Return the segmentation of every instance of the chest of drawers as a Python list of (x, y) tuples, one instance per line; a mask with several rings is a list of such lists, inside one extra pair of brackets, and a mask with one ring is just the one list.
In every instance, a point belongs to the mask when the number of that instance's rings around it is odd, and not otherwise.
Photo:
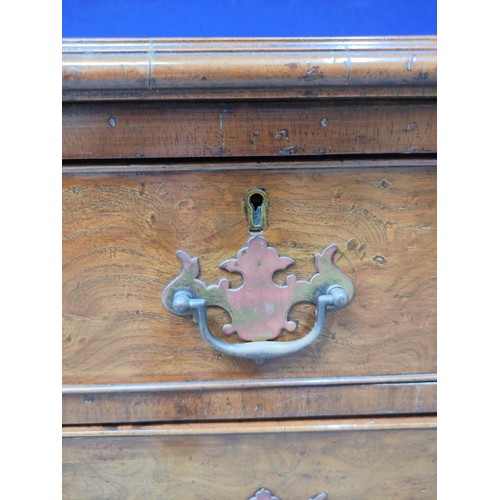
[[(306, 40), (65, 40), (63, 54), (63, 487), (65, 498), (301, 499), (316, 498), (435, 498), (436, 480), (436, 60), (435, 38), (304, 39)], [(314, 342), (292, 348), (316, 331)], [(327, 308), (319, 302), (340, 292)], [(229, 323), (237, 333), (221, 332)], [(241, 355), (246, 348), (260, 354)], [(246, 330), (251, 338), (237, 338)]]

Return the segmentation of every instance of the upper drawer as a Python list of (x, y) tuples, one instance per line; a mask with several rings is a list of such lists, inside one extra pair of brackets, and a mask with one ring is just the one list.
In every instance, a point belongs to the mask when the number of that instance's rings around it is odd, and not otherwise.
[(235, 102), (118, 102), (66, 103), (63, 107), (63, 158), (92, 160), (113, 159), (233, 157), (266, 157), (315, 156), (353, 154), (411, 154), (436, 152), (436, 101), (429, 99), (416, 100), (362, 100), (283, 101)]
[[(272, 164), (207, 165), (145, 166), (128, 172), (125, 166), (92, 167), (68, 167), (63, 182), (63, 383), (73, 386), (171, 383), (181, 391), (183, 383), (193, 383), (228, 382), (227, 390), (257, 386), (267, 379), (283, 388), (287, 379), (317, 381), (345, 377), (344, 383), (359, 384), (363, 377), (381, 377), (380, 382), (406, 381), (405, 376), (422, 381), (436, 369), (436, 270), (435, 163), (429, 160), (417, 162), (339, 162)], [(233, 288), (241, 284), (241, 275), (220, 269), (218, 264), (235, 257), (250, 237), (243, 202), (246, 193), (253, 188), (264, 188), (269, 197), (268, 226), (263, 234), (280, 255), (292, 258), (296, 265), (274, 276), (275, 283), (285, 285), (285, 276), (293, 272), (301, 280), (310, 280), (315, 272), (313, 256), (335, 242), (339, 247), (334, 262), (354, 282), (355, 296), (347, 307), (328, 313), (324, 330), (313, 345), (289, 357), (271, 360), (260, 366), (251, 361), (219, 354), (203, 340), (196, 324), (188, 318), (172, 314), (161, 305), (162, 289), (181, 272), (176, 250), (182, 250), (200, 259), (202, 280), (209, 285), (227, 277)], [(316, 323), (315, 305), (305, 304), (294, 307), (289, 316), (298, 322), (297, 332), (281, 335), (288, 341), (306, 335)], [(228, 322), (226, 314), (209, 307), (209, 324), (213, 333), (227, 340), (220, 327)]]

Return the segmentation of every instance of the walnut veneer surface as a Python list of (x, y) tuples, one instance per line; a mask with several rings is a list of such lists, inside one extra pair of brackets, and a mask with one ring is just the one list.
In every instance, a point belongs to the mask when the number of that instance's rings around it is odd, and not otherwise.
[[(436, 56), (435, 37), (418, 38), (182, 40), (66, 40), (63, 44), (63, 430), (63, 481), (65, 498), (125, 498), (248, 499), (264, 487), (280, 498), (435, 498), (436, 362)], [(162, 290), (181, 270), (176, 251), (181, 249), (201, 259), (201, 279), (209, 285), (227, 277), (233, 288), (242, 284), (242, 276), (218, 268), (220, 263), (235, 256), (251, 236), (242, 198), (252, 188), (264, 188), (269, 198), (268, 226), (262, 233), (273, 248), (296, 263), (273, 279), (283, 286), (289, 270), (305, 281), (314, 274), (313, 256), (334, 242), (338, 247), (334, 263), (354, 282), (355, 296), (345, 308), (330, 312), (318, 341), (293, 355), (261, 364), (220, 354), (204, 342), (193, 320), (167, 312), (160, 301)], [(289, 314), (299, 325), (294, 333), (282, 333), (276, 343), (304, 337), (316, 322), (315, 305), (299, 304)], [(220, 332), (229, 317), (219, 308), (209, 308), (210, 331), (230, 343), (239, 341)]]

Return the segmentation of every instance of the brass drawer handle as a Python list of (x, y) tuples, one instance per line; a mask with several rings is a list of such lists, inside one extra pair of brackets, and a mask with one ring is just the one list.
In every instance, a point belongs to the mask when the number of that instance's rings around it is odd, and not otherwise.
[[(237, 258), (224, 261), (219, 267), (242, 274), (244, 279), (242, 286), (231, 290), (228, 279), (221, 279), (218, 284), (208, 286), (198, 279), (200, 269), (198, 258), (191, 258), (185, 251), (178, 251), (177, 255), (182, 264), (180, 275), (164, 288), (161, 302), (170, 311), (179, 315), (190, 315), (198, 324), (202, 337), (217, 351), (233, 356), (252, 359), (261, 364), (264, 360), (286, 356), (297, 352), (313, 343), (322, 331), (327, 308), (337, 309), (346, 306), (354, 296), (353, 282), (339, 270), (333, 262), (333, 256), (338, 249), (336, 245), (330, 245), (322, 253), (315, 256), (315, 267), (318, 272), (308, 281), (299, 281), (294, 274), (287, 276), (285, 286), (277, 285), (272, 279), (275, 272), (285, 269), (295, 262), (288, 257), (279, 256), (277, 251), (269, 245), (264, 237), (258, 235), (249, 239), (246, 246), (239, 251)], [(307, 335), (297, 340), (286, 342), (268, 342), (279, 336), (282, 330), (295, 331), (296, 323), (288, 319), (288, 313), (293, 306), (302, 302), (309, 302), (317, 305), (317, 317), (315, 325)], [(235, 344), (224, 342), (209, 331), (206, 308), (210, 306), (222, 307), (231, 315), (232, 323), (223, 327), (222, 331), (228, 335), (235, 333), (246, 343)]]

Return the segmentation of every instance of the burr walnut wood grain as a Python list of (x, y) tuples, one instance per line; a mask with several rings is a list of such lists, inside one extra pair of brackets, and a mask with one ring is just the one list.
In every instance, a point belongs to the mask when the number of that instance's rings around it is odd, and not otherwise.
[(218, 500), (223, 498), (246, 499), (263, 486), (284, 500), (306, 499), (321, 491), (327, 493), (331, 499), (369, 498), (374, 499), (407, 498), (436, 498), (436, 418), (396, 419), (293, 422), (219, 424), (212, 426), (206, 424), (117, 428), (65, 429), (63, 443), (63, 489), (66, 499), (95, 498), (146, 498), (150, 499), (171, 498)]
[(63, 105), (63, 159), (156, 158), (248, 157), (310, 155), (314, 156), (351, 154), (412, 153), (436, 153), (436, 99), (406, 100), (381, 100), (278, 101), (192, 102), (143, 102), (67, 103)]
[[(219, 171), (65, 175), (63, 182), (63, 376), (65, 384), (98, 384), (303, 377), (323, 377), (421, 373), (436, 371), (435, 228), (435, 168), (427, 166), (343, 169), (332, 163), (332, 168), (314, 169), (314, 163), (303, 163), (303, 168), (290, 171)], [(265, 187), (270, 198), (269, 225), (264, 235), (279, 252), (296, 260), (296, 265), (289, 270), (302, 279), (309, 279), (314, 272), (313, 255), (333, 242), (340, 246), (336, 264), (355, 281), (356, 294), (350, 306), (328, 315), (325, 330), (313, 346), (296, 355), (257, 366), (253, 362), (221, 356), (204, 343), (193, 321), (166, 312), (159, 301), (162, 288), (179, 273), (180, 265), (174, 254), (180, 248), (201, 259), (202, 280), (212, 284), (228, 274), (217, 265), (236, 254), (249, 238), (242, 200), (248, 188)], [(308, 332), (315, 322), (314, 307), (305, 304), (292, 309), (292, 317), (300, 322), (297, 333), (284, 335), (285, 341)], [(211, 330), (217, 333), (227, 318), (213, 310), (210, 315)], [(233, 285), (242, 281), (234, 274), (228, 276)], [(275, 277), (278, 283), (284, 279), (283, 272)]]

